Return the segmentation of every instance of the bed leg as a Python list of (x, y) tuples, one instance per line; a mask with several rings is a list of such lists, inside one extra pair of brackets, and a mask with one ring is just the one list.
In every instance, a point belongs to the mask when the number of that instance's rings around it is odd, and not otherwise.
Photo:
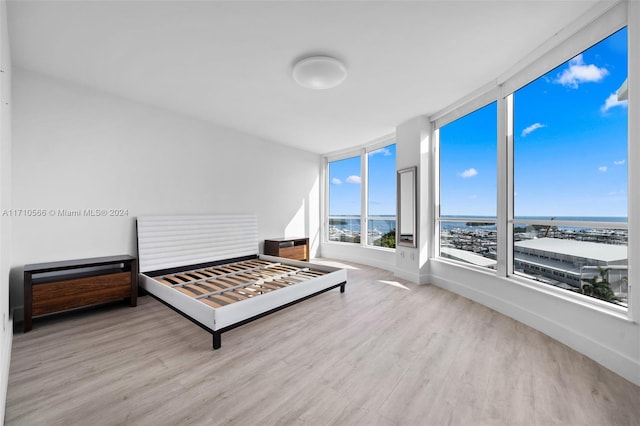
[(340, 292), (343, 293), (345, 292), (346, 281), (344, 284), (343, 282), (340, 286)]
[(217, 331), (213, 331), (213, 349), (215, 350), (220, 348), (221, 346), (221, 332)]

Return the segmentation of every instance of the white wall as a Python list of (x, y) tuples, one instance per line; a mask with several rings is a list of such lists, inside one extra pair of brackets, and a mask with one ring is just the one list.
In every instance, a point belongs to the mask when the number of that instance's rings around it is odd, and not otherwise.
[(387, 250), (375, 248), (364, 247), (358, 244), (334, 242), (323, 242), (321, 246), (321, 253), (322, 257), (340, 259), (380, 268), (391, 271), (395, 271), (395, 253), (391, 250)]
[[(319, 156), (230, 130), (169, 113), (17, 68), (14, 72), (13, 181), (14, 207), (26, 209), (45, 209), (47, 217), (18, 217), (13, 219), (12, 305), (22, 306), (22, 265), (29, 263), (120, 254), (135, 254), (135, 217), (143, 215), (207, 213), (255, 213), (258, 217), (260, 238), (301, 235), (309, 235), (317, 248), (319, 221)], [(59, 217), (58, 209), (127, 209), (127, 217)]]
[(11, 68), (6, 9), (6, 2), (2, 0), (0, 4), (0, 108), (0, 314), (1, 318), (0, 331), (0, 424), (4, 418), (4, 413), (11, 352), (12, 330), (12, 321), (9, 310), (9, 280), (11, 260), (11, 217), (1, 213), (1, 212), (11, 208), (11, 111), (12, 107), (11, 88)]

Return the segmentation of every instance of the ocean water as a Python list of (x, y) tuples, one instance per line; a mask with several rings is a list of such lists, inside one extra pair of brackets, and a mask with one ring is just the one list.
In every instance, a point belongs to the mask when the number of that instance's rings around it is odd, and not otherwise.
[[(360, 217), (356, 216), (331, 216), (329, 220), (329, 226), (344, 231), (349, 231), (353, 233), (360, 233), (361, 229), (360, 224)], [(369, 219), (369, 231), (374, 229), (378, 231), (382, 234), (384, 234), (396, 228), (396, 216), (377, 216), (377, 219)]]
[[(627, 223), (627, 217), (623, 217), (563, 216), (552, 217), (548, 216), (524, 216), (515, 218), (519, 220), (546, 220), (569, 221), (592, 222), (602, 222)], [(329, 226), (344, 231), (349, 231), (352, 233), (360, 233), (360, 216), (335, 215), (330, 217), (329, 222)], [(446, 218), (457, 219), (465, 216), (452, 216), (446, 216), (441, 218), (441, 225), (442, 229), (452, 229), (456, 228), (461, 229), (469, 228), (480, 229), (495, 229), (496, 224), (489, 224), (482, 226), (469, 226), (470, 223), (477, 224), (482, 223), (482, 219), (495, 219), (495, 217), (483, 216), (479, 216), (474, 218), (473, 222), (447, 222)], [(379, 219), (374, 219), (369, 221), (369, 229), (375, 229), (383, 234), (388, 232), (392, 229), (396, 229), (396, 216), (378, 216)], [(573, 228), (566, 226), (560, 226), (560, 228)], [(578, 226), (574, 228), (582, 228), (584, 227)]]
[[(516, 216), (515, 219), (520, 220), (547, 220), (570, 221), (595, 222), (628, 222), (628, 217), (608, 217), (586, 216)], [(440, 220), (446, 220), (447, 218), (456, 219), (469, 216), (447, 215), (449, 216), (442, 216)], [(496, 216), (473, 216), (480, 221), (483, 219), (496, 219)]]
[[(577, 216), (558, 216), (554, 217), (548, 216), (520, 216), (514, 218), (518, 220), (525, 220), (538, 221), (543, 220), (547, 221), (552, 220), (560, 221), (585, 222), (598, 222), (625, 223), (628, 221), (627, 217), (615, 217)], [(488, 223), (485, 225), (480, 225), (483, 219), (495, 219), (495, 217), (483, 216), (475, 217), (473, 221), (461, 222), (447, 222), (446, 218), (455, 219), (466, 217), (449, 215), (441, 218), (441, 229), (465, 229), (469, 228), (480, 229), (495, 229), (496, 225), (492, 223)], [(558, 229), (571, 229), (575, 230), (582, 229), (590, 229), (593, 227), (586, 227), (579, 225), (574, 226), (564, 225), (559, 225)], [(513, 226), (523, 226), (527, 224), (516, 224)]]
[(559, 216), (555, 217), (545, 216), (522, 216), (518, 217), (515, 217), (515, 219), (522, 220), (547, 220), (570, 221), (595, 222), (620, 222), (624, 223), (628, 221), (628, 217), (606, 217), (586, 216), (582, 217), (578, 216)]

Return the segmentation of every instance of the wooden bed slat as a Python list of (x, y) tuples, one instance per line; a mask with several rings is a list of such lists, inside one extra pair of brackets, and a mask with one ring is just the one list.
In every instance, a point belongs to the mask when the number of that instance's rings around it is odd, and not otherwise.
[(301, 268), (291, 265), (261, 260), (246, 260), (238, 262), (178, 273), (156, 278), (160, 283), (174, 288), (213, 307), (220, 307), (299, 283), (325, 274), (324, 272), (313, 270), (307, 267)]
[(221, 291), (225, 291), (228, 290), (224, 288), (220, 288), (211, 284), (203, 282), (194, 285), (201, 287), (203, 290), (205, 295), (206, 294), (211, 294), (212, 292), (217, 293)]
[(265, 283), (258, 284), (259, 286), (273, 290), (276, 290), (284, 286), (279, 286), (270, 282), (263, 282)]
[[(167, 279), (171, 279), (176, 282), (177, 285), (192, 283), (213, 278), (231, 277), (253, 271), (265, 269), (265, 265), (259, 265), (248, 267), (243, 268), (240, 268), (226, 272), (219, 268), (215, 272), (216, 266), (205, 270), (201, 270), (178, 273), (161, 277)], [(198, 278), (192, 275), (199, 273), (207, 276)], [(274, 267), (281, 264), (277, 263), (273, 263), (267, 266)], [(239, 262), (238, 265), (246, 263), (247, 262)], [(295, 268), (294, 268), (294, 270), (300, 270)]]
[(225, 302), (225, 305), (228, 304), (234, 303), (238, 300), (235, 300), (229, 297), (221, 295), (222, 294), (215, 294), (207, 297), (215, 300)]

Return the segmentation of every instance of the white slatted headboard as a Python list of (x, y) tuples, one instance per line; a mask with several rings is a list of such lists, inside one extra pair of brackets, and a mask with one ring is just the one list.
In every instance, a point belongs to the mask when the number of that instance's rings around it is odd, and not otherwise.
[(146, 272), (210, 262), (258, 254), (259, 250), (257, 219), (256, 215), (183, 215), (179, 216), (149, 216), (137, 218), (138, 253), (139, 261), (139, 272)]

